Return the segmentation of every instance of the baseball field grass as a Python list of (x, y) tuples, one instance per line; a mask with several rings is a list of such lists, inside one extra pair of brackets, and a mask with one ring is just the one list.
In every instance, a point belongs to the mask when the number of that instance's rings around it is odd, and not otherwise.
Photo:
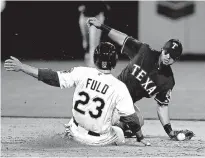
[[(193, 131), (196, 135), (189, 141), (170, 141), (157, 118), (155, 99), (144, 99), (137, 103), (145, 119), (145, 124), (142, 129), (146, 138), (151, 141), (151, 146), (147, 147), (135, 141), (135, 138), (127, 139), (125, 145), (119, 146), (94, 147), (81, 145), (77, 143), (62, 138), (62, 134), (64, 130), (63, 124), (67, 123), (72, 115), (71, 110), (73, 89), (62, 89), (49, 86), (33, 78), (22, 73), (10, 72), (6, 72), (3, 67), (3, 62), (1, 65), (1, 150), (1, 156), (6, 157), (20, 157), (24, 156), (41, 157), (75, 157), (81, 156), (85, 157), (92, 156), (126, 157), (130, 156), (141, 157), (176, 157), (180, 156), (191, 157), (205, 157), (205, 105), (204, 107), (205, 99), (204, 95), (205, 93), (205, 62), (189, 62), (183, 61), (172, 65), (176, 83), (175, 87), (172, 92), (172, 99), (170, 105), (170, 115), (173, 129), (188, 129)], [(25, 61), (25, 63), (39, 68), (51, 68), (55, 70), (67, 70), (74, 66), (84, 65), (83, 61), (42, 61)], [(116, 76), (126, 65), (128, 61), (120, 61), (113, 73)]]

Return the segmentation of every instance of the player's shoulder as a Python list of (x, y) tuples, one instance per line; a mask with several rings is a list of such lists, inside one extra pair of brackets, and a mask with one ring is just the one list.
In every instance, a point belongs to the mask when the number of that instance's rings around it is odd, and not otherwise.
[(64, 70), (60, 71), (60, 74), (72, 74), (74, 76), (84, 76), (88, 74), (95, 73), (96, 73), (96, 69), (95, 68), (80, 66), (75, 66), (77, 67), (73, 67), (67, 70)]
[(141, 49), (143, 53), (144, 51), (147, 52), (151, 52), (153, 55), (153, 53), (157, 55), (161, 54), (161, 52), (155, 49), (149, 44), (143, 41), (140, 41), (130, 36), (126, 37), (129, 38), (126, 40), (129, 40), (135, 43), (136, 44), (141, 46)]
[(116, 88), (116, 89), (120, 90), (118, 92), (122, 93), (126, 93), (128, 91), (127, 87), (124, 82), (120, 81), (120, 80), (113, 76), (114, 80), (113, 78)]
[(91, 67), (79, 66), (75, 67), (72, 69), (77, 72), (81, 72), (81, 73), (85, 74), (89, 72), (96, 72), (96, 69)]
[(161, 52), (152, 47), (150, 44), (144, 43), (144, 45), (143, 46), (150, 50), (150, 51), (153, 55), (153, 53), (160, 55), (161, 53)]

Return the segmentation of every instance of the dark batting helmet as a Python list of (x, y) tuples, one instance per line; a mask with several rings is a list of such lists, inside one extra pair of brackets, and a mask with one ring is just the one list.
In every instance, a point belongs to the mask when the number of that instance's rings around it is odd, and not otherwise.
[(112, 68), (114, 69), (116, 65), (118, 58), (118, 57), (115, 46), (112, 44), (108, 42), (101, 42), (96, 48), (94, 52), (94, 62), (96, 66), (100, 69), (105, 70), (111, 70)]
[(183, 47), (182, 49), (182, 45), (180, 41), (176, 39), (170, 39), (170, 40), (166, 42), (162, 49), (166, 51), (165, 55), (166, 54), (167, 54), (169, 53), (171, 58), (174, 60), (175, 60), (179, 59), (182, 53)]

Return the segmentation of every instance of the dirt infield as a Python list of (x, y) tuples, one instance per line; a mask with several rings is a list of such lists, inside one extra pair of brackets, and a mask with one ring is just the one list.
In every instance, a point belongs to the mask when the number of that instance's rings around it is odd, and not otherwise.
[(30, 157), (28, 156), (37, 157), (72, 157), (76, 156), (91, 157), (102, 157), (100, 156), (109, 157), (126, 157), (130, 156), (141, 157), (176, 157), (180, 156), (187, 157), (205, 157), (205, 137), (204, 133), (205, 129), (205, 121), (172, 121), (174, 129), (188, 129), (193, 130), (196, 135), (191, 141), (171, 141), (165, 133), (159, 121), (157, 120), (145, 120), (145, 124), (142, 129), (145, 135), (146, 139), (150, 140), (152, 146), (147, 147), (135, 141), (135, 138), (131, 138), (126, 140), (126, 144), (122, 146), (111, 146), (99, 147), (85, 146), (69, 140), (65, 140), (61, 137), (64, 130), (63, 124), (68, 122), (69, 119), (41, 118), (14, 118), (2, 117), (1, 120), (1, 156), (6, 157), (24, 157), (22, 156)]

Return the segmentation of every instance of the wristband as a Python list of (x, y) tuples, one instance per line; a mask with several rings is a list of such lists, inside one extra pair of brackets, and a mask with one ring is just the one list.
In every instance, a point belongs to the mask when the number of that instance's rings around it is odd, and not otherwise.
[(136, 138), (138, 142), (142, 142), (140, 141), (144, 139), (144, 136), (143, 135), (139, 136), (138, 137), (136, 133)]
[(164, 128), (164, 129), (168, 135), (169, 135), (172, 130), (171, 124), (169, 123), (163, 126)]
[(137, 133), (136, 131), (136, 138), (139, 143), (143, 138), (144, 140), (144, 137), (141, 130), (140, 129)]
[(102, 23), (100, 28), (104, 33), (109, 34), (109, 32), (110, 32), (112, 28), (110, 28), (110, 27), (103, 24)]

